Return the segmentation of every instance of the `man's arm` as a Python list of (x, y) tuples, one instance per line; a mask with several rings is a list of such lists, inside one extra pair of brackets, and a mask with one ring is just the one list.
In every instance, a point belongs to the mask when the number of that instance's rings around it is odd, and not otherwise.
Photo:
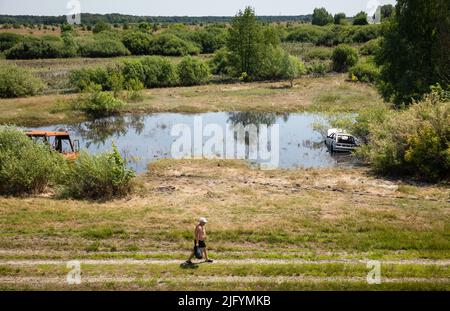
[(197, 246), (198, 248), (199, 242), (199, 237), (200, 233), (199, 230), (199, 226), (196, 226), (194, 236), (195, 234), (195, 246)]

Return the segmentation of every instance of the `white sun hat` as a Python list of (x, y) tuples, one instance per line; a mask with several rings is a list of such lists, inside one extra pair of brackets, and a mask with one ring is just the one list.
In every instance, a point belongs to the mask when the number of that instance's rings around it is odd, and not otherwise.
[(205, 217), (201, 217), (200, 219), (199, 217), (199, 222), (202, 223), (207, 223), (207, 219)]

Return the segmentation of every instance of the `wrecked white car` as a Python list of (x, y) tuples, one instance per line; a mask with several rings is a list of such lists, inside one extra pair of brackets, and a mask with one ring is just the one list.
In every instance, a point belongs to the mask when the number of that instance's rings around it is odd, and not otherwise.
[(326, 145), (331, 152), (350, 152), (354, 150), (358, 146), (356, 138), (352, 135), (351, 135), (340, 129), (329, 129), (325, 141)]

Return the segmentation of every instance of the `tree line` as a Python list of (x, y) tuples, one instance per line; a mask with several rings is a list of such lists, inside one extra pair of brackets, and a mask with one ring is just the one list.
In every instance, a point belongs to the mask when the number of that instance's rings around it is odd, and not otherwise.
[[(135, 24), (144, 22), (149, 23), (175, 23), (196, 24), (225, 23), (229, 23), (233, 20), (233, 16), (201, 16), (197, 17), (183, 16), (138, 16), (118, 14), (101, 14), (81, 13), (81, 21), (83, 25), (94, 25), (98, 22), (104, 22), (112, 24)], [(36, 25), (40, 24), (45, 25), (55, 25), (65, 23), (67, 20), (66, 16), (46, 16), (24, 15), (0, 15), (0, 24), (5, 24)], [(258, 19), (263, 22), (311, 22), (311, 14), (306, 15), (286, 16), (258, 16)]]

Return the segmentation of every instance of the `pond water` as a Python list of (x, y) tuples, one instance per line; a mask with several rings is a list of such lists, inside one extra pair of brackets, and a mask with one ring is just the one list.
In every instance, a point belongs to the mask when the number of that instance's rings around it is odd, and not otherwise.
[(55, 131), (68, 130), (73, 140), (78, 138), (81, 148), (93, 153), (110, 150), (113, 142), (129, 162), (129, 166), (135, 169), (138, 173), (146, 170), (148, 163), (160, 158), (203, 157), (223, 157), (245, 159), (255, 165), (288, 169), (302, 167), (307, 168), (345, 166), (350, 166), (355, 163), (350, 154), (330, 154), (324, 143), (324, 134), (329, 126), (327, 119), (322, 114), (305, 113), (277, 114), (273, 113), (221, 112), (217, 113), (188, 114), (170, 113), (116, 116), (88, 121), (77, 124), (62, 124), (42, 127), (34, 129)]

